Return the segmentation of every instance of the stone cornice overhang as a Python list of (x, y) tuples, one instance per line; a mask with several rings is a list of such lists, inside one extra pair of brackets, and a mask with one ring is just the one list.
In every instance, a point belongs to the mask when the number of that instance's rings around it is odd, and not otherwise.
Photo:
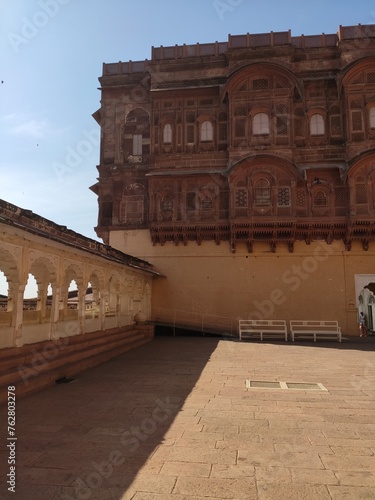
[(257, 243), (266, 243), (270, 245), (271, 252), (276, 252), (277, 244), (286, 244), (290, 253), (294, 250), (295, 241), (305, 241), (307, 245), (316, 240), (324, 240), (329, 244), (336, 240), (342, 240), (349, 252), (353, 241), (362, 242), (363, 250), (368, 251), (370, 241), (375, 241), (375, 218), (353, 217), (338, 217), (326, 219), (320, 218), (307, 218), (303, 220), (295, 217), (285, 218), (269, 218), (253, 217), (251, 218), (233, 218), (217, 221), (187, 222), (183, 221), (155, 222), (150, 224), (150, 232), (153, 245), (159, 244), (163, 245), (169, 241), (177, 245), (195, 241), (199, 246), (204, 241), (215, 241), (218, 246), (223, 241), (230, 241), (231, 252), (235, 252), (237, 243), (246, 243), (250, 254), (253, 250), (253, 246)]
[(202, 88), (215, 87), (220, 87), (226, 84), (228, 78), (224, 77), (219, 77), (215, 78), (203, 78), (192, 80), (175, 81), (165, 82), (157, 84), (153, 84), (151, 88), (151, 93), (157, 92), (175, 90), (183, 90), (196, 89), (201, 90)]
[(159, 276), (157, 272), (152, 269), (152, 265), (146, 261), (121, 252), (109, 246), (84, 236), (69, 229), (64, 226), (59, 225), (32, 212), (9, 203), (0, 199), (0, 224), (8, 225), (26, 232), (67, 246), (122, 265), (145, 272), (152, 275)]
[[(226, 169), (184, 169), (176, 168), (165, 170), (148, 172), (145, 176), (150, 178), (157, 177), (176, 177), (202, 175), (220, 175), (223, 177), (228, 177), (232, 170), (233, 170), (240, 164), (248, 158), (242, 158), (228, 165)], [(327, 169), (339, 169), (341, 177), (344, 178), (348, 167), (346, 162), (342, 161), (334, 161), (332, 162), (319, 163), (311, 164), (313, 163), (300, 164), (295, 168), (302, 173), (308, 170)], [(283, 159), (280, 156), (278, 159)]]
[(111, 89), (116, 88), (120, 88), (128, 86), (131, 88), (133, 85), (138, 84), (151, 76), (148, 71), (144, 72), (134, 73), (129, 73), (113, 74), (103, 75), (98, 79), (100, 84), (99, 90)]
[(226, 176), (228, 171), (225, 169), (203, 169), (205, 168), (197, 169), (180, 169), (174, 168), (169, 170), (155, 171), (150, 172), (144, 175), (147, 177), (179, 177), (184, 176), (207, 175), (213, 175), (211, 174)]

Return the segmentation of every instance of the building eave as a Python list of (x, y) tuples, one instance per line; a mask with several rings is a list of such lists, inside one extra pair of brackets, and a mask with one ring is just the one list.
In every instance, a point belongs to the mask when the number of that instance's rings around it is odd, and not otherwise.
[(57, 224), (34, 213), (30, 210), (26, 210), (0, 199), (0, 224), (7, 225), (45, 239), (68, 246), (77, 250), (101, 257), (107, 260), (139, 270), (155, 276), (160, 275), (158, 272), (154, 271), (151, 264), (144, 260), (124, 253), (114, 248), (87, 237), (68, 228)]
[(214, 174), (226, 176), (226, 169), (216, 169), (212, 170), (202, 169), (189, 170), (181, 169), (177, 169), (175, 170), (166, 170), (154, 172), (150, 172), (144, 175), (147, 177), (162, 177), (166, 176), (171, 177), (185, 176), (204, 175), (210, 175)]

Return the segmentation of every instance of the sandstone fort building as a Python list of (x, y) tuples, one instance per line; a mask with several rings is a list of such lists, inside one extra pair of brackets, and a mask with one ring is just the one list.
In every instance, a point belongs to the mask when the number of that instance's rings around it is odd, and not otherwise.
[(98, 183), (90, 188), (98, 195), (99, 211), (97, 233), (108, 245), (151, 262), (165, 277), (154, 283), (152, 314), (154, 320), (163, 323), (232, 330), (239, 318), (338, 319), (345, 333), (356, 334), (358, 308), (365, 310), (373, 327), (375, 224), (375, 25), (339, 26), (338, 33), (294, 37), (290, 31), (259, 34), (229, 35), (227, 41), (201, 44), (152, 47), (151, 60), (105, 63), (100, 79), (101, 107), (94, 115), (101, 128), (101, 146)]
[[(5, 397), (8, 384), (15, 384), (19, 393), (28, 393), (70, 376), (153, 339), (155, 323), (237, 337), (239, 319), (304, 320), (337, 320), (344, 336), (358, 335), (358, 311), (366, 313), (370, 330), (375, 328), (375, 25), (340, 26), (337, 33), (294, 37), (290, 31), (228, 36), (228, 41), (152, 48), (151, 60), (105, 63), (100, 80), (101, 106), (93, 115), (100, 126), (101, 140), (97, 183), (91, 187), (98, 199), (98, 219), (96, 231), (103, 244), (85, 237), (25, 209), (0, 200), (0, 268), (8, 282), (8, 296), (0, 296), (0, 400)], [(35, 299), (25, 300), (24, 291), (31, 273), (39, 287)], [(78, 286), (74, 296), (69, 288), (73, 281)]]

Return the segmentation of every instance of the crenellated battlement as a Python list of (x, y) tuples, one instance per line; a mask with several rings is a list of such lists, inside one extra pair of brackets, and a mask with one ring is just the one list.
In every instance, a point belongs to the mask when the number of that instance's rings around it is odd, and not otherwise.
[(363, 25), (359, 24), (351, 26), (339, 26), (338, 33), (292, 36), (291, 30), (278, 32), (260, 33), (249, 33), (237, 35), (229, 34), (227, 42), (202, 43), (152, 47), (151, 52), (151, 60), (132, 61), (103, 64), (103, 76), (139, 73), (147, 72), (150, 62), (207, 57), (218, 57), (226, 54), (231, 51), (241, 49), (257, 49), (261, 48), (289, 46), (296, 49), (317, 49), (338, 46), (341, 42), (357, 40), (359, 42), (375, 37), (375, 25)]

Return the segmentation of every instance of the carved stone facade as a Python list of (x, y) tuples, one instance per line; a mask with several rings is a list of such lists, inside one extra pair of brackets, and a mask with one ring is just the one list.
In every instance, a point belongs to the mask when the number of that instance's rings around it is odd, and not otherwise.
[(348, 250), (354, 240), (360, 241), (365, 249), (374, 238), (375, 193), (373, 179), (375, 172), (375, 26), (340, 27), (338, 34), (293, 38), (289, 32), (254, 35), (230, 36), (227, 43), (153, 48), (151, 61), (104, 64), (101, 78), (102, 106), (94, 115), (102, 127), (102, 137), (98, 184), (92, 188), (99, 196), (98, 235), (108, 241), (110, 231), (149, 228), (153, 244), (200, 242), (204, 240), (228, 241), (233, 253), (238, 242), (245, 242), (251, 252), (256, 242), (267, 242), (274, 252), (280, 243), (292, 251), (296, 240), (310, 241), (314, 239), (343, 240)]
[[(104, 64), (101, 78), (101, 108), (93, 115), (101, 127), (101, 146), (98, 183), (90, 188), (98, 195), (99, 207), (97, 234), (114, 247), (149, 260), (168, 278), (154, 287), (153, 307), (164, 310), (159, 319), (171, 322), (179, 309), (187, 316), (210, 311), (211, 316), (248, 317), (250, 301), (258, 301), (254, 289), (270, 298), (275, 286), (272, 280), (281, 280), (297, 262), (316, 258), (315, 251), (329, 255), (330, 266), (319, 262), (320, 280), (335, 270), (334, 276), (345, 284), (346, 296), (338, 299), (335, 308), (319, 309), (316, 293), (318, 274), (314, 274), (314, 291), (301, 290), (299, 310), (303, 320), (318, 314), (333, 315), (354, 332), (356, 321), (356, 298), (354, 294), (354, 275), (371, 273), (370, 261), (358, 256), (371, 255), (375, 234), (375, 25), (339, 27), (338, 33), (309, 36), (292, 36), (290, 31), (229, 36), (227, 42), (152, 48), (151, 60)], [(248, 275), (240, 272), (244, 257), (248, 259), (249, 274), (268, 253), (275, 258), (264, 260), (263, 274), (250, 284)], [(234, 296), (232, 307), (228, 300), (207, 305), (209, 295), (221, 286), (228, 286), (226, 293)], [(290, 302), (288, 311), (280, 311), (279, 317), (293, 317), (295, 306)], [(216, 266), (209, 273), (208, 259)], [(198, 290), (192, 276), (201, 281)], [(241, 293), (253, 294), (245, 300)], [(187, 271), (182, 279), (179, 268)], [(228, 277), (223, 285), (223, 273)]]

